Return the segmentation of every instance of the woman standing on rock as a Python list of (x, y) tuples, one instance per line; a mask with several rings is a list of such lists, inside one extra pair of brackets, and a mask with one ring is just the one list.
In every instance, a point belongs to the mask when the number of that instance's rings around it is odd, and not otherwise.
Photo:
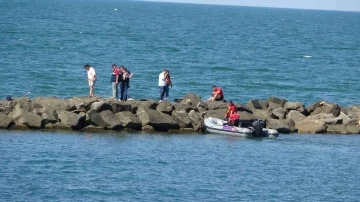
[(165, 98), (163, 99), (167, 100), (169, 95), (169, 88), (172, 87), (172, 83), (170, 74), (168, 70), (166, 70), (165, 77), (166, 86), (165, 91)]

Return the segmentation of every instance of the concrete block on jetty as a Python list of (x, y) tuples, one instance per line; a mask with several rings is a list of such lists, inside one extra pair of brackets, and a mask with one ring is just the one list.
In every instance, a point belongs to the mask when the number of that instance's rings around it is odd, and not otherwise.
[[(176, 102), (160, 102), (153, 100), (134, 100), (123, 102), (112, 99), (101, 98), (75, 97), (67, 99), (52, 97), (39, 97), (32, 99), (26, 97), (9, 101), (0, 99), (0, 129), (13, 130), (58, 130), (97, 131), (110, 130), (117, 131), (126, 130), (145, 131), (198, 132), (204, 132), (204, 118), (210, 117), (224, 118), (228, 103), (224, 101), (202, 101), (200, 96), (190, 93), (181, 98), (175, 99)], [(275, 129), (282, 133), (325, 133), (348, 134), (359, 134), (360, 106), (355, 105), (347, 107), (339, 106), (338, 104), (319, 101), (306, 107), (302, 102), (291, 102), (283, 98), (271, 97), (265, 100), (251, 100), (244, 105), (235, 102), (241, 120), (261, 119), (265, 121), (267, 128)]]

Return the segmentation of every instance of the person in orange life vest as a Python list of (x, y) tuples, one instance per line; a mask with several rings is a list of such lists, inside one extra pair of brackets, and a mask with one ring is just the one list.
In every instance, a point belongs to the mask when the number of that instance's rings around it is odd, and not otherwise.
[(236, 126), (240, 125), (239, 124), (240, 118), (240, 116), (236, 111), (232, 110), (231, 112), (230, 110), (230, 115), (228, 121), (229, 125)]
[(211, 101), (219, 101), (224, 100), (224, 97), (222, 89), (218, 87), (215, 85), (213, 85), (212, 90), (213, 88), (212, 96), (208, 99)]
[(230, 117), (231, 113), (231, 111), (235, 111), (236, 113), (237, 109), (237, 108), (235, 104), (233, 104), (233, 103), (230, 99), (228, 106), (228, 108), (225, 115), (225, 119), (228, 119)]

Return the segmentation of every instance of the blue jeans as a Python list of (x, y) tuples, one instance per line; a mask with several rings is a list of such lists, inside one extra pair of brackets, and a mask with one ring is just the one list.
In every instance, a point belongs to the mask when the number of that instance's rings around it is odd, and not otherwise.
[(117, 82), (112, 82), (112, 98), (116, 98), (117, 100), (118, 96), (118, 84), (115, 83)]
[(167, 99), (169, 95), (169, 88), (170, 90), (169, 86), (166, 86), (165, 93), (165, 99)]
[(164, 96), (166, 95), (166, 91), (168, 90), (168, 86), (159, 86), (160, 92), (160, 100), (164, 100)]

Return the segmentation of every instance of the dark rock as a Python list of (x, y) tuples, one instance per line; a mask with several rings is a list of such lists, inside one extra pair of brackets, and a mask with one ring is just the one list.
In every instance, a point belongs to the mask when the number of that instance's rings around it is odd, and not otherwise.
[(192, 128), (192, 126), (190, 118), (189, 119), (188, 113), (181, 111), (174, 111), (172, 114), (172, 116), (177, 123), (178, 123), (180, 128)]
[(0, 114), (0, 129), (8, 129), (12, 127), (15, 123), (14, 123), (13, 119), (5, 115)]
[(129, 129), (137, 130), (141, 130), (142, 126), (140, 121), (133, 113), (129, 112), (120, 112), (115, 115), (119, 118), (120, 124), (121, 122), (122, 127)]
[(91, 110), (87, 112), (87, 115), (89, 118), (87, 122), (89, 123), (85, 124), (86, 125), (91, 125), (105, 129), (106, 128), (106, 124), (99, 113), (95, 110)]
[(281, 107), (285, 107), (284, 106), (286, 102), (289, 102), (285, 99), (274, 97), (270, 97), (268, 98), (269, 106), (272, 102), (273, 103), (280, 105)]
[(112, 101), (109, 101), (110, 110), (114, 113), (117, 114), (115, 113), (127, 111), (131, 112), (132, 111), (132, 107), (129, 103), (125, 103), (120, 101), (110, 100)]
[(100, 113), (100, 112), (108, 110), (111, 110), (111, 106), (109, 105), (110, 104), (104, 101), (99, 101), (97, 102), (92, 103), (91, 108), (91, 110), (94, 110)]
[(171, 129), (178, 129), (179, 127), (178, 123), (169, 115), (168, 114), (164, 114), (158, 111), (149, 108), (140, 107), (137, 111), (137, 115), (139, 119), (143, 126), (149, 125), (153, 127), (155, 130), (160, 131), (167, 131)]
[(113, 112), (109, 110), (105, 110), (105, 111), (100, 112), (100, 115), (102, 119), (105, 123), (107, 129), (118, 130), (120, 130), (122, 127), (122, 125), (119, 118)]
[(67, 126), (68, 126), (74, 130), (79, 130), (84, 126), (85, 120), (85, 115), (81, 115), (79, 114), (73, 113), (66, 111), (56, 111), (57, 115), (58, 113), (58, 118), (59, 118), (61, 123)]
[(170, 115), (171, 115), (171, 114), (173, 110), (173, 105), (172, 107), (171, 103), (167, 102), (161, 102), (156, 108), (156, 110), (162, 113), (164, 113)]
[(55, 123), (59, 121), (58, 116), (55, 110), (50, 109), (46, 109), (42, 111), (40, 116), (42, 117), (44, 124), (53, 123)]

